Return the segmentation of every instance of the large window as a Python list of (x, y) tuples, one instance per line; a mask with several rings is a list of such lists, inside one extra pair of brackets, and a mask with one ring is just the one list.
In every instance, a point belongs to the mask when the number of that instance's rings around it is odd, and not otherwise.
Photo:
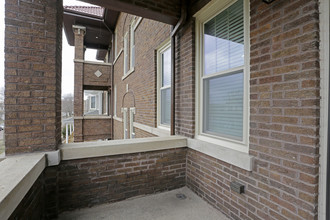
[(158, 125), (164, 126), (168, 127), (170, 125), (171, 109), (171, 51), (170, 42), (167, 42), (164, 46), (159, 49), (157, 54), (158, 74)]
[(109, 98), (108, 91), (88, 90), (84, 90), (84, 115), (108, 115), (108, 108)]
[(248, 70), (247, 63), (248, 52), (246, 23), (247, 21), (244, 8), (248, 7), (248, 1), (240, 0), (235, 1), (218, 2), (197, 16), (197, 27), (199, 34), (198, 69), (199, 76), (198, 80), (199, 98), (199, 112), (198, 135), (203, 139), (222, 144), (239, 150), (246, 151), (247, 127), (248, 126), (247, 119), (247, 92)]

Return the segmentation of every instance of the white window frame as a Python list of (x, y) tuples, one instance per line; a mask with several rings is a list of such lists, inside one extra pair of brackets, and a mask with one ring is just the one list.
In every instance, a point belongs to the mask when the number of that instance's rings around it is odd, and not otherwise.
[[(248, 153), (249, 151), (248, 141), (249, 135), (249, 65), (250, 53), (249, 46), (249, 26), (250, 22), (249, 11), (249, 0), (243, 0), (244, 4), (244, 64), (243, 68), (244, 74), (244, 86), (243, 109), (243, 136), (242, 141), (236, 141), (238, 140), (203, 133), (203, 78), (213, 77), (212, 76), (224, 74), (224, 72), (203, 76), (204, 67), (203, 64), (203, 42), (203, 33), (204, 24), (236, 2), (232, 0), (226, 0), (222, 1), (212, 0), (208, 5), (194, 15), (196, 18), (196, 123), (195, 138), (204, 141), (242, 152)], [(235, 70), (231, 68), (230, 72), (235, 72)], [(238, 67), (237, 69), (242, 69), (242, 67)]]
[(118, 54), (118, 42), (117, 38), (118, 38), (117, 28), (116, 27), (115, 32), (114, 46), (114, 50), (115, 54), (114, 57), (116, 58)]
[(168, 39), (158, 48), (157, 53), (157, 127), (160, 128), (165, 129), (169, 131), (170, 129), (170, 125), (162, 124), (161, 123), (161, 90), (171, 88), (171, 85), (164, 87), (162, 87), (162, 56), (161, 56), (165, 51), (171, 47), (171, 43), (170, 39)]
[(128, 59), (128, 48), (129, 50), (128, 45), (128, 32), (126, 32), (124, 36), (124, 63), (123, 61), (124, 65), (124, 76), (128, 74), (129, 68), (129, 63), (126, 62), (130, 62), (125, 58), (127, 57)]
[[(134, 18), (130, 26), (130, 70), (134, 69), (135, 61), (135, 31), (134, 26), (135, 20)], [(133, 61), (133, 55), (134, 57), (134, 64)]]

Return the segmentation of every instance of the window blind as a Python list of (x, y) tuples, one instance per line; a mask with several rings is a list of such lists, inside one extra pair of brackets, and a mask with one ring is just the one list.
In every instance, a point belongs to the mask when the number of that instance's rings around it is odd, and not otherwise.
[[(239, 0), (204, 24), (204, 73), (202, 78), (203, 82), (203, 132), (213, 135), (241, 141), (243, 138), (243, 115), (244, 93), (244, 73), (243, 69), (244, 63), (244, 24), (243, 1)], [(211, 78), (207, 76), (213, 74)]]
[(243, 0), (239, 0), (206, 23), (204, 25), (204, 75), (208, 75), (244, 65), (244, 27), (243, 4)]

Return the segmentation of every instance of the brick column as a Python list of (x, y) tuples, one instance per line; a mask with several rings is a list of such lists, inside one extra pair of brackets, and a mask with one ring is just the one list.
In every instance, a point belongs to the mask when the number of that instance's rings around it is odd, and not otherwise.
[[(83, 138), (83, 121), (81, 118), (83, 115), (83, 111), (84, 107), (83, 102), (84, 98), (83, 85), (83, 63), (75, 61), (74, 76), (74, 118), (75, 116), (74, 123), (75, 128), (74, 137), (74, 141), (76, 142), (80, 142), (84, 141)], [(75, 26), (74, 24), (73, 28), (75, 39), (75, 60), (84, 60), (84, 36), (86, 32), (86, 28), (82, 26)]]
[(10, 155), (12, 154), (42, 151), (52, 151), (57, 149), (57, 145), (61, 142), (60, 130), (61, 120), (61, 61), (62, 39), (62, 0), (29, 1), (17, 0), (16, 1), (6, 0), (5, 11), (5, 54), (6, 59), (5, 64), (5, 136), (6, 154)]

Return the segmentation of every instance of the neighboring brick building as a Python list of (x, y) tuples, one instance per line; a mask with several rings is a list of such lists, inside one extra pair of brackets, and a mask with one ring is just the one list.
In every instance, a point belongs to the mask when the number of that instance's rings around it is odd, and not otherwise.
[[(260, 0), (217, 1), (213, 0), (192, 0), (181, 6), (178, 1), (135, 1), (131, 3), (122, 0), (107, 1), (91, 0), (87, 2), (101, 5), (118, 14), (104, 13), (104, 19), (92, 17), (107, 24), (109, 31), (91, 28), (92, 24), (84, 20), (74, 23), (71, 40), (75, 41), (76, 48), (75, 67), (75, 142), (109, 138), (114, 139), (160, 136), (169, 136), (171, 121), (171, 66), (175, 60), (175, 134), (187, 137), (187, 144), (176, 148), (139, 151), (132, 152), (126, 145), (130, 143), (139, 144), (137, 140), (108, 143), (122, 143), (123, 153), (95, 154), (77, 157), (71, 153), (66, 157), (66, 147), (61, 148), (63, 160), (59, 165), (45, 169), (12, 217), (28, 215), (18, 210), (27, 205), (26, 200), (41, 201), (47, 200), (43, 216), (55, 216), (60, 212), (170, 189), (186, 185), (197, 194), (232, 219), (325, 219), (328, 194), (326, 161), (328, 115), (329, 25), (329, 2), (325, 0), (275, 0), (270, 5)], [(58, 82), (60, 78), (59, 66), (61, 7), (55, 0), (46, 0), (47, 4), (6, 0), (6, 114), (6, 154), (57, 150), (59, 116), (53, 112), (58, 108)], [(84, 62), (84, 46), (99, 49), (98, 58), (107, 61), (102, 64)], [(171, 26), (179, 21), (183, 21), (175, 37), (175, 45), (171, 45)], [(39, 200), (31, 196), (39, 184), (45, 184), (44, 197), (38, 191)], [(39, 17), (54, 25), (40, 26), (38, 32), (34, 28)], [(107, 92), (109, 108), (96, 108), (98, 100), (105, 101)], [(231, 187), (234, 182), (244, 186), (244, 193), (239, 194)], [(88, 116), (83, 109), (94, 110), (107, 116)], [(95, 41), (98, 31), (105, 31), (106, 40)], [(91, 149), (95, 151), (97, 144), (104, 152), (106, 143), (94, 142)], [(46, 52), (40, 57), (30, 53), (41, 50)], [(91, 128), (102, 127), (104, 133), (98, 133)], [(133, 115), (134, 119), (133, 128), (129, 122)], [(21, 17), (26, 17), (25, 23), (19, 22)], [(23, 9), (32, 11), (29, 17)], [(87, 191), (81, 193), (81, 187), (86, 187)], [(44, 15), (46, 11), (51, 11), (51, 16)], [(91, 90), (86, 96), (83, 90)], [(173, 61), (171, 51), (176, 55)], [(125, 135), (123, 121), (127, 130)]]

